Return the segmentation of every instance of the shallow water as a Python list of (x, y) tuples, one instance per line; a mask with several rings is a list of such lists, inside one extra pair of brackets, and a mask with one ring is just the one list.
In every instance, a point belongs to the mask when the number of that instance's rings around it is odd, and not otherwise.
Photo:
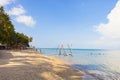
[[(91, 49), (72, 49), (72, 55), (74, 56), (70, 56), (69, 53), (70, 55), (70, 51), (69, 49), (65, 49), (67, 55), (68, 54), (68, 56), (58, 55), (58, 53), (57, 49), (53, 48), (41, 48), (42, 53), (43, 53), (47, 55), (54, 56), (62, 59), (66, 61), (71, 65), (77, 69), (82, 70), (86, 73), (83, 75), (85, 75), (83, 80), (120, 80), (120, 51), (118, 50), (107, 50)], [(64, 53), (64, 52), (65, 51), (61, 52)]]

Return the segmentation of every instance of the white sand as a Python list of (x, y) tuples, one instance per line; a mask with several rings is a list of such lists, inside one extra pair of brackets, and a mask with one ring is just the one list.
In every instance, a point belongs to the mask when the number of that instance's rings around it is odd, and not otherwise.
[(0, 49), (0, 80), (81, 80), (81, 79), (83, 75), (84, 74), (80, 71), (76, 70), (73, 68), (65, 64), (65, 62), (56, 58), (46, 56), (41, 54), (37, 54), (36, 52), (32, 50), (16, 51), (1, 51)]

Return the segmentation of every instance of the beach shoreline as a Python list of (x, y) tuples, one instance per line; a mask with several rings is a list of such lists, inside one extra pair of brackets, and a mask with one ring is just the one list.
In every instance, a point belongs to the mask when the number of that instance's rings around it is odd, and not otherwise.
[(0, 80), (82, 80), (83, 74), (83, 72), (72, 67), (67, 64), (64, 61), (54, 57), (47, 56), (42, 54), (37, 54), (39, 53), (34, 50), (19, 50), (21, 51), (13, 50), (0, 50)]

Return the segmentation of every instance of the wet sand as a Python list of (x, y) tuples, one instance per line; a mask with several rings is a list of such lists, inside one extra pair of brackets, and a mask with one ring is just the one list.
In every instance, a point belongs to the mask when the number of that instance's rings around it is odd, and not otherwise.
[(13, 51), (6, 51), (0, 50), (0, 80), (82, 80), (83, 74), (83, 72), (75, 69), (72, 67), (68, 65), (63, 61), (56, 58), (47, 56), (40, 54), (39, 55), (36, 51), (32, 50)]

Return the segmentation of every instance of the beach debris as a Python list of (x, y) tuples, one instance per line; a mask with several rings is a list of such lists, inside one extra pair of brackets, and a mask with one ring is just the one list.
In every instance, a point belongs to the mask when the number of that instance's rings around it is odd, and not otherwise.
[(70, 54), (68, 55), (73, 56), (71, 46), (72, 48), (72, 43), (70, 46), (69, 44), (67, 45), (70, 52)]
[(65, 50), (64, 51), (63, 55), (66, 56), (68, 56)]
[(66, 50), (65, 49), (62, 43), (61, 47), (63, 51), (63, 55), (66, 56), (67, 56)]
[(57, 51), (58, 49), (58, 54), (61, 55), (62, 55), (62, 46), (61, 48), (59, 44)]

